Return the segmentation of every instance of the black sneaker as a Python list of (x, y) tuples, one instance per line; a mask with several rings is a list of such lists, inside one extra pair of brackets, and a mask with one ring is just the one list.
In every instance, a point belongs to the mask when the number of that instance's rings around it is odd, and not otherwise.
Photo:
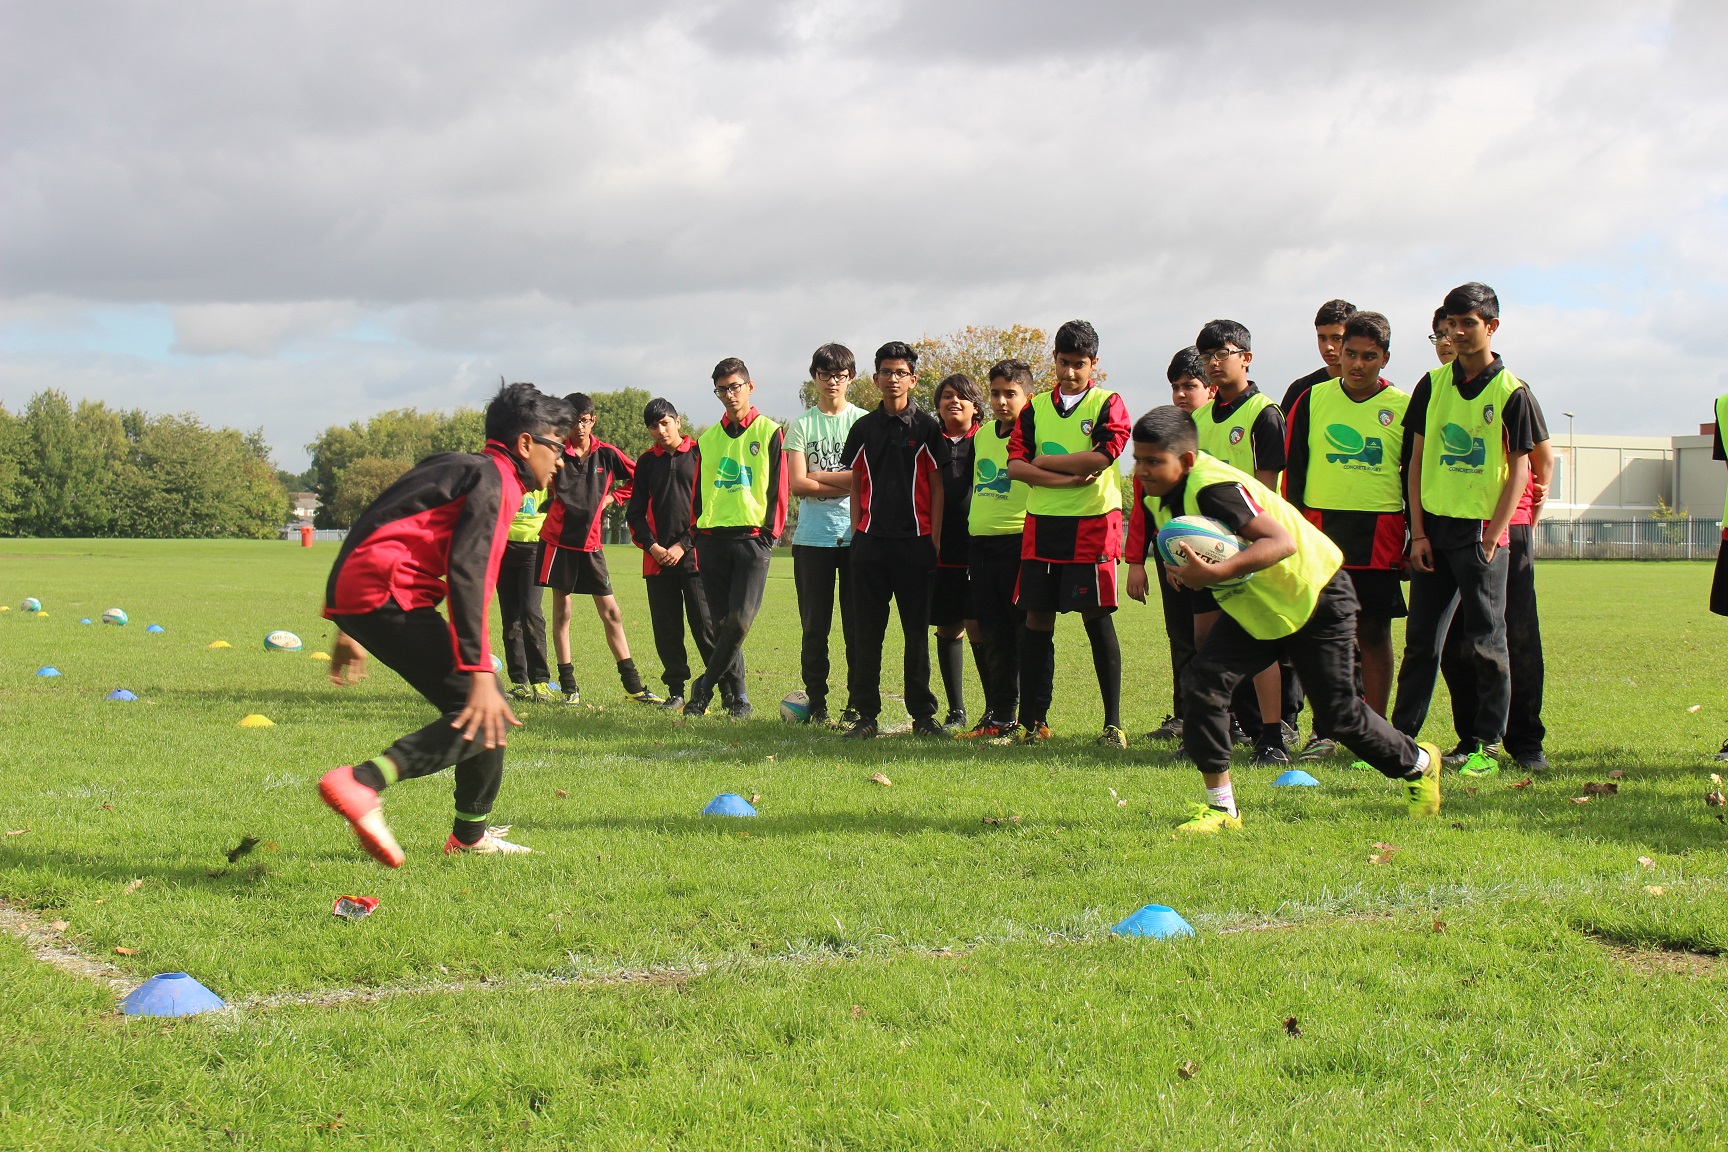
[(878, 726), (875, 720), (859, 716), (842, 734), (842, 738), (855, 739), (868, 739), (875, 738), (878, 733)]
[(748, 720), (753, 714), (752, 706), (747, 698), (739, 697), (726, 706), (726, 713), (729, 719), (736, 721)]
[(1728, 762), (1728, 741), (1725, 742), (1720, 751), (1714, 756), (1714, 760), (1720, 762)]
[(1234, 746), (1241, 747), (1253, 747), (1256, 743), (1256, 738), (1245, 729), (1239, 721), (1232, 719), (1231, 724), (1231, 741)]
[(535, 694), (532, 686), (518, 683), (513, 685), (508, 691), (507, 695), (512, 699), (528, 702), (535, 700)]
[(805, 723), (813, 727), (828, 727), (832, 724), (832, 720), (825, 705), (810, 707)]
[(849, 706), (844, 709), (840, 715), (839, 720), (840, 725), (849, 728), (863, 718), (855, 708)]
[(1173, 715), (1167, 715), (1159, 727), (1146, 734), (1145, 738), (1150, 741), (1158, 742), (1169, 741), (1176, 741), (1182, 739), (1183, 721)]
[(946, 733), (950, 734), (966, 729), (968, 717), (964, 709), (950, 709), (941, 724)]
[(690, 686), (689, 694), (683, 707), (682, 714), (687, 717), (705, 716), (712, 701), (714, 689), (705, 682), (704, 678), (699, 676)]
[(673, 692), (664, 700), (660, 706), (663, 710), (670, 712), (680, 712), (685, 704), (685, 698), (681, 692)]
[(1256, 744), (1251, 764), (1252, 767), (1286, 768), (1291, 764), (1291, 758), (1286, 748), (1282, 742), (1263, 741)]
[(1532, 774), (1547, 772), (1551, 767), (1542, 750), (1533, 753), (1514, 756), (1514, 764), (1517, 770)]
[(1294, 747), (1299, 740), (1299, 731), (1295, 723), (1289, 720), (1280, 720), (1281, 731), (1286, 746)]
[(1310, 762), (1327, 760), (1336, 755), (1339, 747), (1335, 741), (1325, 737), (1313, 735), (1297, 755), (1297, 759)]
[(633, 692), (626, 689), (625, 694), (626, 699), (651, 706), (663, 707), (666, 702), (664, 698), (654, 693), (649, 687), (644, 686)]
[(944, 726), (936, 722), (935, 717), (920, 717), (914, 719), (911, 726), (911, 730), (914, 735), (948, 738), (950, 733)]

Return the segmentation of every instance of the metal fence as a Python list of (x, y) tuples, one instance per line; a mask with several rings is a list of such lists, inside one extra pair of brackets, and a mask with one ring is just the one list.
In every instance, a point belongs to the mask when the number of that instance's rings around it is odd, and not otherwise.
[[(314, 542), (338, 542), (344, 540), (348, 533), (348, 529), (315, 529), (312, 534)], [(299, 543), (302, 535), (301, 525), (286, 525), (281, 530), (281, 540)]]
[(1722, 543), (1722, 521), (1698, 518), (1660, 520), (1651, 518), (1630, 520), (1564, 519), (1544, 519), (1538, 523), (1535, 538), (1536, 556), (1540, 559), (1684, 560), (1714, 560)]

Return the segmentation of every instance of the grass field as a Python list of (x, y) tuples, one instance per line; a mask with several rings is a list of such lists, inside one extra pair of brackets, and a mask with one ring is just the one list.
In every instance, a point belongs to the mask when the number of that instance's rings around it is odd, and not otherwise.
[[(449, 777), (406, 782), (385, 797), (409, 863), (396, 873), (372, 865), (313, 791), (326, 767), (367, 757), (427, 718), (426, 706), (387, 670), (348, 692), (328, 686), (323, 663), (261, 650), (264, 632), (285, 627), (327, 650), (318, 604), (332, 551), (271, 543), (6, 541), (0, 576), (0, 752), (0, 898), (58, 941), (132, 979), (184, 969), (237, 1008), (176, 1021), (120, 1017), (111, 987), (40, 961), (26, 942), (0, 935), (0, 1147), (25, 1149), (296, 1148), (1017, 1148), (1708, 1147), (1724, 1142), (1728, 981), (1728, 829), (1705, 804), (1713, 751), (1728, 732), (1728, 624), (1705, 613), (1709, 569), (1701, 564), (1544, 564), (1551, 773), (1520, 790), (1511, 776), (1466, 789), (1449, 775), (1442, 819), (1412, 823), (1382, 777), (1328, 764), (1317, 790), (1273, 790), (1269, 773), (1238, 772), (1245, 831), (1216, 841), (1174, 842), (1169, 830), (1199, 793), (1197, 773), (1141, 741), (1125, 754), (1092, 747), (1099, 720), (1080, 628), (1060, 626), (1056, 740), (1036, 749), (988, 749), (887, 738), (864, 747), (780, 724), (772, 705), (795, 684), (797, 633), (789, 560), (778, 560), (748, 653), (757, 720), (684, 723), (622, 700), (593, 615), (577, 612), (578, 675), (591, 706), (531, 708), (514, 738), (497, 815), (534, 856), (444, 860)], [(1156, 607), (1120, 612), (1130, 732), (1149, 730), (1168, 710), (1169, 674)], [(1167, 942), (1112, 938), (1108, 926), (1148, 901), (1175, 906), (1199, 935)], [(611, 562), (642, 670), (657, 676), (634, 553), (616, 549)], [(761, 796), (754, 821), (702, 819), (700, 806), (722, 790)], [(378, 896), (378, 912), (356, 924), (329, 915), (339, 893)], [(129, 628), (78, 625), (114, 605), (131, 612)], [(1620, 794), (1572, 802), (1617, 769)], [(224, 853), (247, 835), (263, 843), (231, 865)], [(1442, 699), (1427, 735), (1450, 745)], [(16, 610), (25, 595), (43, 599), (47, 620)], [(253, 711), (276, 727), (236, 728)]]

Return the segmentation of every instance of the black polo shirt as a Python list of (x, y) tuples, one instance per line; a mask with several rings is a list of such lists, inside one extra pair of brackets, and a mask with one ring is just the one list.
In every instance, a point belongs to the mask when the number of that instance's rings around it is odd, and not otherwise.
[(1292, 382), (1287, 389), (1280, 406), (1286, 418), (1289, 418), (1300, 398), (1313, 387), (1337, 376), (1328, 368), (1322, 367)]
[(931, 474), (949, 464), (950, 446), (937, 418), (917, 407), (915, 401), (899, 414), (889, 414), (879, 406), (854, 422), (842, 452), (841, 467), (859, 475), (858, 531), (880, 538), (911, 538), (932, 534)]

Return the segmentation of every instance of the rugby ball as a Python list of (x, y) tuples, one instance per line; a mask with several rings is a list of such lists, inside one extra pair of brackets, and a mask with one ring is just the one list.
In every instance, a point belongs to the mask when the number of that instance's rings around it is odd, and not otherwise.
[[(1180, 567), (1186, 562), (1173, 546), (1179, 541), (1185, 544), (1207, 563), (1217, 563), (1231, 558), (1247, 546), (1247, 542), (1229, 531), (1226, 525), (1209, 517), (1199, 516), (1181, 516), (1173, 519), (1159, 531), (1156, 543), (1158, 554), (1166, 563)], [(1249, 577), (1242, 577), (1237, 579), (1223, 582), (1213, 587), (1237, 587)]]
[(495, 676), (503, 674), (505, 670), (505, 663), (494, 653), (489, 655), (492, 671)]
[(264, 646), (267, 651), (299, 652), (303, 646), (299, 636), (284, 630), (277, 630), (268, 633), (264, 639)]
[(22, 611), (29, 613), (39, 613), (42, 609), (42, 605), (39, 599), (34, 597), (30, 597), (23, 600), (20, 606)]
[(129, 622), (129, 615), (121, 608), (111, 608), (102, 613), (101, 619), (104, 624), (119, 626), (126, 626)]
[(807, 694), (800, 690), (789, 693), (780, 703), (779, 710), (782, 721), (794, 724), (808, 724), (810, 717), (810, 708)]

